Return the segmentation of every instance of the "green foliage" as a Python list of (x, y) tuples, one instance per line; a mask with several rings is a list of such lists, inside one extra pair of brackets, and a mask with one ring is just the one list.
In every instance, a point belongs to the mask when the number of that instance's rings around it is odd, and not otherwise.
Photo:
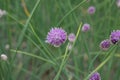
[[(108, 51), (101, 51), (99, 47), (100, 42), (105, 39), (109, 38), (110, 32), (117, 29), (120, 29), (120, 9), (116, 5), (116, 0), (91, 0), (88, 2), (85, 0), (0, 0), (0, 9), (7, 11), (7, 15), (1, 17), (0, 20), (0, 54), (4, 53), (8, 56), (8, 60), (4, 61), (0, 59), (0, 80), (88, 80), (89, 76), (93, 73), (97, 71), (101, 74), (102, 80), (120, 80), (120, 71), (119, 67), (120, 67), (119, 61), (120, 55), (120, 49), (119, 51), (120, 46), (115, 46), (111, 47)], [(75, 43), (74, 41), (74, 46), (71, 51), (69, 51), (67, 45), (70, 42), (68, 41), (60, 47), (56, 48), (46, 43), (45, 42), (46, 36), (48, 32), (52, 27), (61, 27), (67, 31), (67, 34), (71, 33), (75, 33), (77, 37)], [(85, 23), (91, 24), (91, 30), (87, 32), (81, 32), (80, 27)], [(86, 12), (89, 6), (95, 6), (96, 10), (95, 14), (90, 15)], [(6, 47), (9, 43), (10, 47), (8, 50)]]

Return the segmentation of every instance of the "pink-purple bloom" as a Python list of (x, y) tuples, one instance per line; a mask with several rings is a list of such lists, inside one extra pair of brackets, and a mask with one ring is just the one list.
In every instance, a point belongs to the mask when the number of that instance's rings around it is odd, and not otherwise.
[(90, 14), (94, 14), (96, 10), (94, 6), (90, 6), (88, 9), (88, 13)]
[(82, 26), (82, 31), (85, 32), (90, 30), (90, 25), (86, 23)]
[(58, 47), (64, 43), (65, 43), (65, 42), (67, 38), (67, 33), (65, 32), (66, 31), (61, 28), (52, 28), (50, 31), (50, 33), (49, 31), (46, 39), (46, 42), (54, 46), (54, 47)]
[(74, 42), (76, 37), (74, 33), (70, 33), (68, 36), (68, 40), (71, 42)]
[(100, 44), (100, 48), (105, 51), (108, 50), (111, 45), (111, 43), (109, 39), (105, 39), (107, 40), (103, 40)]
[(110, 39), (113, 44), (115, 44), (119, 42), (120, 40), (120, 30), (113, 30), (115, 31), (111, 32)]
[(93, 73), (90, 77), (89, 80), (101, 80), (100, 74), (97, 72)]

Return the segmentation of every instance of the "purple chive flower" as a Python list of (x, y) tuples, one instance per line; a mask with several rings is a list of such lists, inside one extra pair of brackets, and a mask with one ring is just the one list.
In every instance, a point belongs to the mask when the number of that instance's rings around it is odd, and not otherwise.
[(111, 32), (110, 39), (113, 44), (115, 44), (119, 42), (120, 40), (120, 30), (113, 30), (115, 31)]
[(74, 42), (76, 37), (74, 33), (70, 33), (68, 36), (68, 40), (71, 42)]
[(90, 14), (94, 14), (96, 9), (95, 8), (94, 6), (90, 6), (88, 9), (88, 13)]
[(66, 41), (67, 37), (67, 33), (61, 28), (52, 28), (50, 31), (50, 33), (49, 31), (46, 39), (46, 42), (54, 46), (54, 47), (58, 47)]
[(82, 26), (82, 31), (85, 32), (90, 30), (90, 25), (86, 23)]
[(108, 50), (111, 44), (110, 40), (108, 39), (104, 40), (100, 43), (100, 48), (105, 51)]
[(101, 80), (100, 74), (97, 72), (93, 73), (90, 77), (89, 80)]

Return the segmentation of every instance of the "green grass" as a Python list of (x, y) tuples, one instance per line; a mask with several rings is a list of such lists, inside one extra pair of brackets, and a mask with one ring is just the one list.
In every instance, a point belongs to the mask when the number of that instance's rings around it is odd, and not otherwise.
[[(4, 53), (8, 56), (8, 60), (4, 61), (0, 59), (0, 80), (88, 80), (89, 76), (93, 73), (97, 71), (101, 74), (101, 80), (120, 80), (120, 68), (119, 70), (120, 64), (119, 65), (120, 58), (120, 49), (119, 51), (120, 46), (113, 46), (107, 51), (102, 51), (99, 46), (100, 42), (105, 39), (109, 38), (110, 33), (114, 30), (120, 29), (120, 9), (116, 5), (116, 0), (92, 0), (88, 2), (85, 0), (32, 0), (34, 1), (28, 0), (0, 0), (0, 9), (7, 11), (7, 15), (0, 18), (0, 54)], [(77, 37), (73, 44), (74, 46), (70, 52), (67, 48), (69, 41), (67, 40), (65, 44), (64, 44), (58, 48), (56, 48), (46, 43), (45, 42), (46, 36), (48, 32), (52, 27), (61, 27), (67, 31), (67, 34), (71, 33), (75, 33)], [(91, 26), (91, 30), (85, 33), (81, 31), (81, 28), (84, 23), (89, 23)], [(96, 10), (95, 14), (91, 15), (87, 14), (87, 10), (89, 6), (95, 6)], [(6, 50), (5, 46), (9, 43), (10, 48)]]

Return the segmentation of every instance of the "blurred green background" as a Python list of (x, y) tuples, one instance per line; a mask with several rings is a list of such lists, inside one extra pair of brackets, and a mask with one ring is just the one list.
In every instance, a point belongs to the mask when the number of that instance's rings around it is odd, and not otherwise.
[[(114, 30), (119, 29), (120, 29), (120, 8), (118, 8), (116, 4), (116, 0), (92, 0), (88, 1), (84, 0), (41, 0), (39, 3), (39, 0), (0, 0), (0, 9), (5, 10), (8, 14), (0, 18), (0, 54), (5, 53), (8, 57), (8, 61), (6, 62), (0, 60), (0, 80), (53, 80), (58, 71), (62, 61), (66, 46), (68, 42), (68, 41), (60, 47), (59, 48), (55, 48), (50, 45), (45, 43), (46, 36), (49, 31), (52, 27), (61, 27), (66, 30), (68, 34), (71, 33), (76, 33), (78, 29), (79, 24), (82, 22), (82, 24), (86, 23), (90, 24), (91, 28), (90, 31), (83, 33), (85, 32), (80, 32), (80, 34), (72, 51), (71, 54), (67, 60), (67, 61), (60, 74), (58, 80), (82, 80), (93, 70), (102, 62), (105, 60), (105, 56), (107, 56), (106, 52), (101, 51), (99, 47), (100, 42), (105, 39), (109, 38), (110, 33)], [(98, 71), (101, 75), (102, 79), (100, 80), (120, 80), (120, 68), (119, 70), (120, 64), (119, 65), (120, 55), (120, 51), (118, 46), (118, 48), (111, 59)], [(96, 13), (91, 15), (87, 13), (87, 10), (89, 6), (94, 6), (96, 9)], [(33, 12), (32, 18), (30, 14), (35, 6), (37, 5), (38, 2), (38, 5), (37, 7)], [(8, 45), (11, 47), (8, 49), (6, 49), (6, 45)], [(55, 65), (50, 62), (53, 62), (57, 65)], [(114, 56), (117, 55), (119, 56)]]

